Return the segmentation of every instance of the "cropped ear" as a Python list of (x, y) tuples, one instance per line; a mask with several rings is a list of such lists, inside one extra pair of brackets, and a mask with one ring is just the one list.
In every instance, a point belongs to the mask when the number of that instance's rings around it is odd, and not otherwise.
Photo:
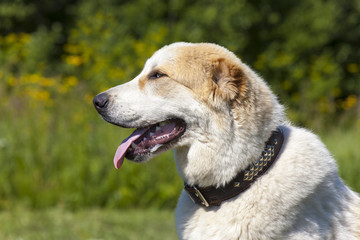
[(246, 83), (246, 78), (241, 68), (238, 64), (229, 63), (224, 59), (222, 58), (217, 60), (213, 64), (213, 69), (212, 80), (217, 86), (214, 94), (218, 97), (222, 98), (227, 101), (231, 101), (238, 97), (242, 97), (245, 96), (246, 88), (247, 90)]

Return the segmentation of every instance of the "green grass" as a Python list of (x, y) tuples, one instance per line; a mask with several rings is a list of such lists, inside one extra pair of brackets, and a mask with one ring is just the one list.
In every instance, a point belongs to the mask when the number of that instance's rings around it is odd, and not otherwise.
[(348, 185), (355, 191), (360, 192), (360, 131), (360, 120), (358, 123), (353, 125), (351, 128), (339, 128), (333, 129), (328, 132), (321, 134), (323, 140), (325, 144), (336, 160), (338, 164), (339, 169), (339, 173), (344, 182)]
[(97, 209), (85, 209), (73, 212), (58, 208), (43, 210), (32, 211), (22, 208), (11, 211), (4, 211), (0, 212), (0, 239), (5, 239), (9, 240), (16, 239), (26, 240), (57, 239), (71, 239), (98, 240), (103, 239), (109, 240), (113, 239), (128, 240), (158, 240), (177, 239), (175, 229), (174, 216), (172, 211), (166, 210), (113, 210), (107, 209), (103, 210)]

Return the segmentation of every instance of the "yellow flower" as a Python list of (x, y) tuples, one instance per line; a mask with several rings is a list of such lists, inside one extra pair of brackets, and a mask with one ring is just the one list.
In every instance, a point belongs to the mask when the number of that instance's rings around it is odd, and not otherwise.
[(6, 44), (11, 44), (17, 41), (17, 35), (15, 33), (11, 33), (7, 35), (7, 37), (6, 35), (4, 39)]
[(72, 55), (71, 56), (67, 56), (65, 59), (66, 63), (67, 63), (74, 66), (78, 66), (82, 64), (83, 62), (83, 60), (80, 56)]
[(28, 80), (29, 83), (33, 83), (33, 84), (42, 82), (42, 76), (41, 76), (38, 74), (30, 74), (32, 75), (24, 76), (24, 81), (25, 79)]
[(17, 84), (17, 80), (14, 76), (10, 76), (7, 80), (7, 84), (11, 87), (13, 87)]
[(350, 95), (346, 98), (342, 104), (342, 106), (344, 110), (348, 110), (352, 108), (357, 103), (357, 99), (356, 95), (352, 94)]
[(45, 90), (35, 90), (31, 92), (31, 96), (34, 100), (45, 103), (46, 106), (52, 106), (53, 104), (53, 100), (52, 100), (49, 92)]
[(55, 85), (55, 80), (51, 78), (42, 78), (40, 85), (44, 87), (50, 87)]
[(37, 100), (44, 101), (44, 102), (49, 100), (50, 98), (50, 93), (48, 91), (44, 90), (40, 90), (40, 91), (35, 92), (34, 98)]
[(69, 86), (69, 87), (73, 87), (77, 85), (78, 83), (78, 79), (74, 76), (70, 76), (66, 78), (65, 79), (65, 84)]

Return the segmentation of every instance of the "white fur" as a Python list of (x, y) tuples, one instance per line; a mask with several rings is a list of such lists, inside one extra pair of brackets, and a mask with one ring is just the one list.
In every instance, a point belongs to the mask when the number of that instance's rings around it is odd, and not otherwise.
[[(285, 133), (285, 140), (279, 157), (267, 173), (259, 178), (250, 188), (238, 196), (226, 201), (219, 207), (205, 208), (194, 204), (187, 194), (183, 191), (179, 199), (176, 211), (176, 221), (177, 231), (180, 239), (316, 239), (344, 239), (348, 240), (360, 238), (360, 203), (359, 196), (344, 185), (338, 175), (335, 161), (320, 140), (312, 132), (292, 126), (284, 116), (283, 109), (266, 83), (247, 66), (226, 49), (213, 44), (199, 44), (177, 43), (162, 48), (147, 61), (142, 72), (134, 80), (106, 91), (110, 97), (109, 109), (103, 116), (107, 121), (126, 127), (141, 127), (175, 117), (186, 121), (187, 129), (184, 135), (176, 144), (176, 163), (179, 174), (186, 183), (202, 186), (220, 186), (226, 184), (240, 171), (244, 169), (260, 155), (266, 141), (279, 125)], [(230, 90), (220, 84), (217, 86), (208, 78), (210, 69), (225, 58), (226, 64), (240, 68), (246, 79), (246, 90), (237, 93), (235, 100), (230, 93), (229, 100), (213, 92)], [(154, 68), (166, 73), (166, 78), (148, 81), (147, 77)], [(151, 153), (147, 159), (154, 157)]]

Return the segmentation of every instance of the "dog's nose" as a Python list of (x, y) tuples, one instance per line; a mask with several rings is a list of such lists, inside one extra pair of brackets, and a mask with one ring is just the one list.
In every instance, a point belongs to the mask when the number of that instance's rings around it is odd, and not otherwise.
[(109, 98), (107, 93), (101, 93), (94, 97), (93, 102), (93, 103), (95, 107), (99, 112), (99, 110), (103, 110), (108, 106), (109, 100)]

